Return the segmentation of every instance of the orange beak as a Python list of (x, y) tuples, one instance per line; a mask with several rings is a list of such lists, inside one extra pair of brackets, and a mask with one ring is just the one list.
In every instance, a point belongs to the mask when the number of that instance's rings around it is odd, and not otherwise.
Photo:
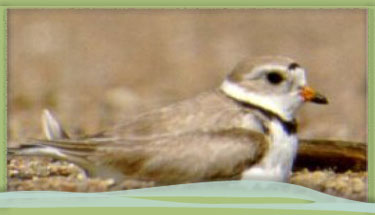
[(317, 92), (313, 89), (311, 87), (305, 86), (304, 86), (301, 91), (301, 96), (303, 97), (304, 101), (308, 101), (319, 104), (328, 104), (328, 101), (326, 97)]

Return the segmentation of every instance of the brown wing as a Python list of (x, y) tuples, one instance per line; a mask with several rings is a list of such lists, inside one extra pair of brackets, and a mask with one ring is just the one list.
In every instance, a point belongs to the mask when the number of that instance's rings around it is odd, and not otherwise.
[(112, 130), (106, 133), (105, 136), (112, 137), (118, 137), (119, 139), (138, 140), (156, 139), (162, 137), (173, 136), (195, 131), (209, 131), (221, 129), (226, 129), (234, 127), (242, 122), (243, 111), (239, 106), (217, 91), (206, 93), (204, 93), (194, 98), (162, 108), (157, 110), (142, 114), (131, 119), (126, 120), (120, 123)]
[(126, 147), (121, 142), (102, 147), (98, 147), (97, 152), (90, 158), (93, 162), (106, 160), (106, 164), (113, 168), (121, 170), (127, 177), (149, 181), (153, 181), (159, 184), (169, 184), (216, 180), (238, 179), (242, 171), (255, 163), (261, 158), (268, 147), (268, 143), (264, 135), (246, 130), (240, 129), (230, 129), (210, 133), (202, 132), (188, 133), (178, 136), (161, 138), (150, 142), (134, 142)]
[(126, 178), (147, 181), (152, 181), (160, 185), (192, 182), (218, 180), (238, 179), (243, 170), (257, 162), (267, 149), (268, 145), (266, 138), (262, 134), (241, 129), (230, 129), (213, 132), (202, 132), (186, 133), (178, 136), (164, 137), (150, 141), (138, 141), (126, 142), (122, 140), (93, 141), (67, 140), (39, 141), (23, 146), (16, 150), (11, 150), (13, 154), (20, 155), (43, 155), (70, 161), (76, 163), (85, 169), (91, 176), (110, 177), (117, 179), (119, 175), (125, 176)]

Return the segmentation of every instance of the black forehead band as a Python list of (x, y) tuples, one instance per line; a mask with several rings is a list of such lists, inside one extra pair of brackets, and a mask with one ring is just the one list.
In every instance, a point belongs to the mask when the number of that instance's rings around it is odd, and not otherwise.
[(289, 70), (293, 70), (300, 67), (300, 65), (296, 63), (291, 63), (288, 67)]

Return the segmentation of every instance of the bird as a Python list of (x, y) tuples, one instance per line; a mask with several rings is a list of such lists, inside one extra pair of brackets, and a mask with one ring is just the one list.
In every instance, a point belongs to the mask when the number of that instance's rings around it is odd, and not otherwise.
[(83, 137), (72, 137), (66, 132), (58, 118), (48, 110), (44, 110), (42, 117), (43, 127), (46, 139), (35, 139), (8, 150), (11, 156), (45, 156), (74, 163), (83, 168), (89, 177), (99, 177), (112, 178), (117, 181), (129, 179), (150, 182), (156, 185), (165, 185), (226, 180), (268, 180), (282, 182), (288, 182), (296, 155), (298, 146), (296, 113), (304, 103), (328, 104), (328, 99), (307, 85), (306, 70), (290, 58), (279, 56), (267, 56), (247, 59), (237, 64), (225, 78), (219, 87), (199, 94), (194, 97), (131, 117), (116, 124), (109, 129), (94, 135)]

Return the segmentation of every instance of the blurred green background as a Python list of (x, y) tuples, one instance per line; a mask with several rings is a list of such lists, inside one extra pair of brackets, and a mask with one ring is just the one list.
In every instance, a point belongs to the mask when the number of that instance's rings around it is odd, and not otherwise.
[(326, 106), (306, 104), (299, 113), (300, 129), (299, 135), (303, 138), (348, 140), (366, 142), (367, 130), (366, 103), (367, 99), (366, 84), (366, 51), (367, 45), (366, 10), (354, 9), (314, 9), (310, 10), (266, 9), (212, 9), (208, 10), (198, 9), (183, 10), (93, 9), (13, 9), (8, 14), (8, 144), (13, 144), (24, 138), (42, 137), (40, 117), (43, 108), (50, 108), (58, 115), (70, 133), (93, 133), (107, 128), (120, 119), (125, 119), (135, 114), (191, 97), (201, 92), (218, 87), (226, 74), (230, 72), (237, 62), (247, 57), (270, 55), (284, 55), (294, 59), (308, 70), (308, 83), (329, 98), (330, 104)]

